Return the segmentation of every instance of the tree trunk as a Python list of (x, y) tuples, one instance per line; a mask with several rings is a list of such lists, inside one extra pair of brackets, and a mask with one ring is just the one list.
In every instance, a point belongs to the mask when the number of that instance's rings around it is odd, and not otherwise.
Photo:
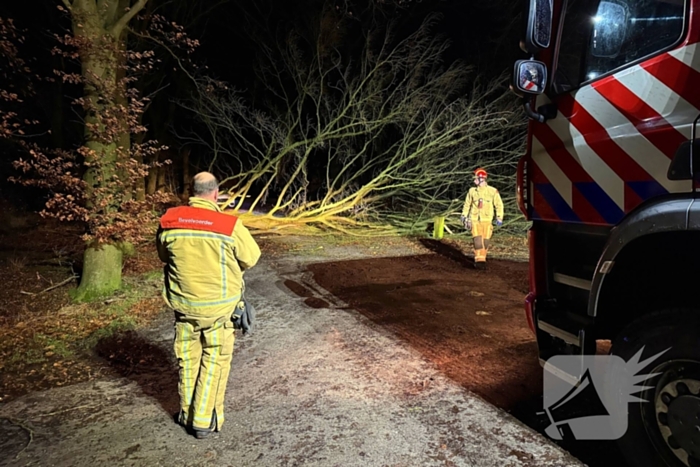
[[(150, 195), (154, 194), (157, 190), (158, 177), (158, 173), (161, 168), (157, 167), (150, 167), (146, 182), (146, 195)], [(157, 159), (153, 157), (151, 163), (155, 162)]]
[(140, 202), (145, 201), (146, 197), (146, 192), (145, 179), (138, 179), (135, 183), (134, 192), (135, 200)]
[[(120, 105), (127, 102), (120, 76), (120, 65), (126, 45), (126, 38), (129, 23), (147, 4), (149, 0), (116, 0), (109, 2), (94, 0), (63, 1), (71, 15), (73, 32), (78, 44), (84, 82), (85, 130), (84, 154), (85, 158), (86, 205), (90, 212), (89, 226), (94, 230), (88, 233), (95, 235), (97, 229), (108, 227), (120, 205), (131, 193), (132, 187), (126, 173), (117, 171), (117, 162), (126, 160), (130, 146), (130, 131), (127, 114)], [(111, 293), (121, 287), (122, 261), (122, 251), (115, 240), (98, 247), (93, 243), (86, 245), (82, 278), (74, 298), (83, 301)]]
[[(87, 204), (89, 208), (98, 210), (98, 214), (107, 214), (117, 209), (120, 193), (111, 193), (107, 184), (115, 174), (118, 157), (117, 142), (121, 139), (118, 135), (116, 140), (105, 139), (105, 134), (115, 130), (108, 127), (104, 117), (108, 115), (119, 115), (118, 102), (113, 93), (117, 88), (117, 79), (119, 64), (119, 40), (104, 30), (99, 10), (93, 2), (74, 2), (74, 9), (83, 6), (78, 17), (83, 21), (78, 23), (75, 16), (73, 22), (74, 35), (90, 44), (81, 53), (82, 75), (85, 80), (84, 95), (88, 103), (85, 119), (85, 147), (90, 150), (85, 162), (89, 167), (84, 176)], [(122, 252), (116, 245), (106, 244), (99, 248), (88, 245), (84, 254), (84, 263), (81, 281), (74, 298), (83, 301), (99, 296), (103, 296), (118, 290), (121, 285), (122, 259)], [(118, 125), (122, 130), (126, 125), (122, 121)]]
[[(146, 188), (147, 176), (137, 179), (134, 184), (134, 196), (136, 201), (144, 201), (146, 194)], [(134, 143), (137, 145), (141, 145), (146, 135), (145, 133), (136, 134)], [(144, 164), (143, 156), (139, 154), (134, 156), (134, 159), (140, 164)], [(139, 124), (141, 124), (142, 119), (142, 115), (139, 115)]]
[(191, 151), (189, 147), (187, 147), (182, 150), (182, 167), (183, 185), (182, 191), (181, 198), (183, 202), (187, 201), (191, 194), (191, 186), (192, 180), (191, 180), (189, 160), (190, 160), (190, 153)]
[[(125, 68), (127, 43), (126, 45), (126, 29), (122, 34), (118, 41), (119, 45), (118, 65), (116, 80), (117, 85), (116, 92), (116, 104), (124, 109), (128, 109), (129, 105), (125, 81), (126, 77), (126, 72)], [(122, 118), (120, 125), (120, 132), (118, 140), (118, 156), (121, 162), (125, 162), (129, 160), (131, 156), (131, 133), (127, 118)], [(134, 187), (124, 184), (124, 201), (132, 199)], [(122, 180), (127, 180), (129, 176), (128, 170), (123, 170), (120, 176)], [(129, 2), (126, 2), (127, 7)]]
[[(63, 80), (58, 80), (54, 81), (52, 88), (52, 92), (51, 137), (53, 148), (64, 149), (65, 145), (65, 130), (64, 109), (64, 87)], [(53, 59), (55, 69), (63, 71), (65, 68), (62, 56), (56, 55)]]
[(157, 185), (156, 191), (160, 192), (164, 192), (166, 189), (166, 170), (165, 166), (163, 166), (158, 168)]
[(72, 298), (76, 301), (81, 302), (91, 301), (117, 290), (121, 287), (122, 260), (122, 250), (116, 246), (108, 244), (98, 248), (90, 246), (86, 250), (84, 254), (83, 272), (80, 285)]

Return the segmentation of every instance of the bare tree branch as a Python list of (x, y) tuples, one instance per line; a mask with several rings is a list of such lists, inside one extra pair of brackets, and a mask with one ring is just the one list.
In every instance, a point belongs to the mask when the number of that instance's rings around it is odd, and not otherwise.
[[(510, 102), (503, 80), (480, 86), (469, 68), (459, 62), (446, 66), (441, 62), (449, 44), (433, 32), (440, 17), (431, 14), (413, 34), (396, 41), (392, 26), (368, 30), (363, 51), (356, 59), (341, 52), (339, 48), (322, 41), (323, 29), (314, 29), (311, 39), (292, 32), (285, 41), (260, 47), (258, 73), (270, 99), (254, 106), (240, 92), (208, 78), (197, 78), (197, 94), (182, 105), (193, 113), (207, 131), (199, 135), (201, 145), (217, 151), (212, 166), (227, 171), (222, 183), (235, 201), (233, 209), (253, 226), (311, 223), (342, 229), (377, 227), (373, 232), (419, 229), (435, 216), (458, 212), (477, 165), (487, 167), (495, 184), (510, 185), (522, 147), (525, 123), (515, 102)], [(519, 215), (510, 192), (503, 195), (514, 220)], [(330, 18), (321, 18), (320, 24), (335, 27)], [(255, 36), (256, 42), (265, 44), (263, 37)], [(252, 202), (243, 213), (246, 198)]]
[(127, 11), (114, 25), (109, 32), (115, 37), (119, 37), (122, 31), (135, 16), (144, 8), (148, 1), (149, 0), (138, 0), (138, 2)]

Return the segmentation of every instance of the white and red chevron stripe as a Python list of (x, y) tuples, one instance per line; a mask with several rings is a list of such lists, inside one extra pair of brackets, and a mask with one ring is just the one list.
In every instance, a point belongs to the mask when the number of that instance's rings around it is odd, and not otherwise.
[[(672, 181), (667, 178), (668, 166), (678, 146), (689, 138), (692, 122), (700, 113), (700, 55), (697, 32), (700, 28), (696, 24), (684, 45), (585, 86), (572, 93), (559, 96), (556, 100), (559, 115), (543, 124), (533, 124), (530, 154), (530, 201), (535, 219), (612, 225), (648, 198), (662, 194), (692, 191), (691, 181)], [(549, 102), (547, 96), (539, 96), (538, 106)]]

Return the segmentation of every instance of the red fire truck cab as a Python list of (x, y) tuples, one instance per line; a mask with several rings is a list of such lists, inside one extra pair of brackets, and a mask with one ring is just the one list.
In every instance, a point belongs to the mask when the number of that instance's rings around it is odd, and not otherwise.
[[(529, 119), (527, 153), (519, 163), (517, 189), (519, 207), (532, 224), (528, 234), (530, 246), (530, 292), (526, 299), (527, 322), (536, 336), (542, 365), (553, 355), (591, 355), (601, 351), (603, 341), (611, 341), (610, 352), (627, 361), (643, 349), (642, 360), (667, 349), (644, 373), (657, 373), (636, 396), (649, 402), (629, 403), (628, 431), (618, 442), (631, 466), (700, 466), (700, 202), (698, 195), (700, 175), (700, 142), (696, 137), (700, 113), (700, 0), (531, 0), (527, 33), (521, 46), (532, 58), (515, 63), (512, 89), (521, 96)], [(581, 375), (559, 372), (560, 377), (574, 381)]]

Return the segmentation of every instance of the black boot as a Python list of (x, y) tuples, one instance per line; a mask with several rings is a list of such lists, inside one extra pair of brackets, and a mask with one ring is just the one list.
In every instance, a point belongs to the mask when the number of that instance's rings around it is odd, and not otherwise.
[(196, 439), (205, 439), (210, 436), (213, 432), (214, 431), (208, 430), (201, 430), (193, 429), (194, 435)]
[(217, 425), (217, 419), (216, 412), (214, 409), (211, 422), (208, 430), (200, 430), (193, 427), (193, 431), (195, 438), (200, 439), (204, 439), (210, 436), (214, 431)]

